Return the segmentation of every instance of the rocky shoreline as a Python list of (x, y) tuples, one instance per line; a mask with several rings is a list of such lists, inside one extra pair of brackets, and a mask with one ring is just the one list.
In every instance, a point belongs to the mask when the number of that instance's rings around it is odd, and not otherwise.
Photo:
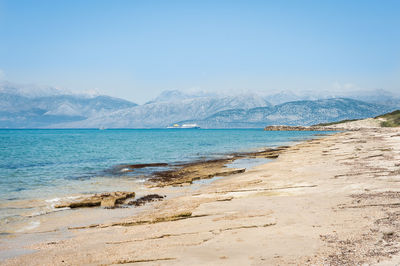
[(165, 186), (176, 186), (193, 183), (193, 181), (212, 178), (216, 176), (226, 176), (245, 172), (246, 168), (227, 168), (226, 165), (238, 159), (249, 158), (262, 158), (273, 159), (277, 158), (281, 152), (288, 148), (288, 146), (281, 146), (281, 147), (265, 149), (261, 151), (254, 152), (234, 153), (228, 155), (224, 158), (198, 161), (177, 165), (175, 169), (155, 172), (153, 177), (148, 180), (154, 184), (150, 184), (150, 186), (164, 187)]
[(89, 207), (96, 207), (100, 206), (104, 208), (114, 208), (118, 204), (122, 204), (127, 200), (135, 197), (135, 192), (128, 192), (116, 191), (116, 192), (96, 194), (89, 196), (83, 196), (71, 202), (63, 202), (55, 205), (54, 208), (64, 208), (68, 207), (72, 209), (76, 208)]
[[(290, 146), (281, 146), (281, 147), (265, 149), (261, 151), (254, 152), (234, 153), (228, 155), (224, 158), (208, 160), (201, 160), (182, 164), (170, 165), (166, 163), (140, 164), (127, 164), (117, 166), (120, 168), (126, 169), (125, 172), (132, 172), (136, 169), (148, 167), (163, 167), (168, 166), (173, 168), (169, 170), (157, 171), (148, 179), (147, 186), (152, 187), (181, 186), (191, 184), (196, 180), (209, 179), (218, 176), (225, 176), (237, 174), (245, 172), (246, 168), (227, 168), (226, 165), (238, 159), (247, 158), (260, 158), (277, 159), (280, 153)], [(122, 207), (130, 205), (140, 206), (152, 201), (154, 199), (161, 200), (165, 197), (151, 194), (134, 201), (131, 200), (135, 197), (135, 192), (117, 191), (115, 192), (103, 193), (79, 197), (67, 202), (62, 202), (56, 205), (55, 208), (65, 208), (67, 207), (72, 209), (76, 208), (101, 207), (110, 209), (118, 207)]]
[(297, 126), (277, 125), (271, 125), (273, 126), (268, 126), (263, 129), (266, 131), (341, 131), (350, 130), (348, 129), (339, 127), (319, 126)]
[[(277, 151), (265, 151), (252, 156), (278, 156), (277, 160), (258, 166), (247, 171), (215, 180), (211, 184), (198, 187), (184, 185), (194, 181), (183, 174), (194, 175), (199, 165), (187, 165), (187, 171), (179, 170), (171, 176), (171, 180), (160, 180), (161, 185), (152, 188), (152, 192), (162, 195), (171, 189), (177, 191), (173, 186), (180, 186), (179, 195), (162, 199), (157, 196), (146, 197), (153, 202), (151, 208), (144, 208), (142, 212), (119, 220), (87, 225), (75, 225), (66, 229), (72, 235), (64, 239), (56, 238), (27, 246), (35, 252), (4, 261), (3, 265), (111, 265), (132, 263), (145, 265), (211, 265), (396, 265), (400, 264), (399, 230), (400, 164), (400, 130), (395, 128), (391, 129), (376, 128), (359, 131), (346, 131), (311, 140)], [(208, 166), (221, 167), (220, 162), (209, 162)], [(104, 213), (116, 212), (124, 209), (104, 210)], [(138, 199), (136, 204), (140, 205), (142, 201)]]

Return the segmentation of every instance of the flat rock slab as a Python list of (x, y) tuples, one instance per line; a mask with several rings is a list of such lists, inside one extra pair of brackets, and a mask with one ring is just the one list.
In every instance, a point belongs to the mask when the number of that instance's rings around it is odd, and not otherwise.
[(135, 197), (135, 192), (128, 192), (116, 191), (118, 192), (113, 192), (97, 194), (76, 200), (72, 202), (64, 202), (59, 204), (54, 207), (57, 208), (63, 208), (67, 207), (72, 208), (91, 207), (100, 206), (107, 208), (114, 208), (116, 205), (121, 203), (127, 199)]

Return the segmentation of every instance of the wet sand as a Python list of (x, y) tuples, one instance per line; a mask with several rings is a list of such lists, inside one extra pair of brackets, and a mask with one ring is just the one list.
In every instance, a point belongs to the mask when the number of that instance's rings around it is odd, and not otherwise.
[[(187, 185), (177, 188), (169, 186), (153, 189), (154, 193), (161, 194), (179, 190), (175, 197), (152, 203), (129, 218), (108, 220), (103, 223), (90, 225), (70, 226), (64, 232), (54, 231), (51, 239), (44, 237), (42, 243), (27, 243), (27, 247), (35, 252), (1, 262), (5, 265), (112, 265), (124, 264), (147, 265), (319, 265), (354, 265), (366, 263), (372, 264), (391, 265), (399, 262), (400, 218), (400, 129), (367, 129), (341, 133), (301, 143), (283, 150), (276, 160), (241, 173), (217, 179), (209, 185)], [(80, 212), (83, 221), (86, 212)], [(123, 209), (101, 211), (119, 211)]]

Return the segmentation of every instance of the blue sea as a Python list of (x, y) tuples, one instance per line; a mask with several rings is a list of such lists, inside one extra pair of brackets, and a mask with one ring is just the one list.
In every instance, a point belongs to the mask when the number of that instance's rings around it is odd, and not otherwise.
[(51, 202), (54, 198), (77, 194), (121, 190), (127, 190), (127, 184), (144, 182), (156, 168), (141, 169), (131, 173), (115, 172), (116, 166), (123, 164), (160, 163), (178, 163), (226, 156), (233, 152), (255, 151), (263, 148), (289, 144), (294, 141), (306, 140), (314, 136), (318, 132), (296, 131), (292, 132), (280, 131), (272, 132), (259, 129), (111, 129), (104, 130), (90, 129), (31, 129), (15, 130), (1, 129), (0, 134), (0, 220), (20, 215), (16, 202), (25, 201), (33, 202), (40, 200)]

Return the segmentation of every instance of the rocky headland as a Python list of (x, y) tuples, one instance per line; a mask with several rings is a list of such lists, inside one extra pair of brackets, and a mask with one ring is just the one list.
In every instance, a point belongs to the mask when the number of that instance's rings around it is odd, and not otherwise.
[(298, 126), (278, 125), (271, 125), (273, 126), (268, 126), (263, 129), (266, 131), (339, 131), (348, 130), (345, 128), (335, 127), (315, 126)]

